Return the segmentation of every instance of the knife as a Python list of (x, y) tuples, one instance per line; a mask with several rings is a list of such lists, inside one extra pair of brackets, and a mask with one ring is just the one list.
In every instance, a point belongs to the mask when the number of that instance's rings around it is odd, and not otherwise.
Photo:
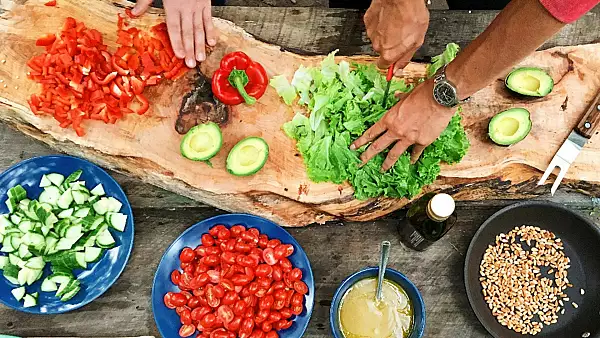
[(559, 172), (551, 189), (551, 194), (554, 195), (563, 178), (564, 178), (570, 166), (574, 161), (582, 149), (600, 126), (600, 90), (597, 95), (589, 107), (586, 113), (579, 123), (571, 132), (567, 139), (562, 145), (553, 158), (545, 172), (538, 183), (538, 185), (543, 185), (555, 168), (559, 167)]
[(383, 100), (383, 104), (385, 108), (386, 105), (386, 100), (389, 93), (391, 82), (392, 79), (394, 74), (394, 70), (395, 64), (393, 64), (388, 68), (386, 77), (387, 83), (384, 93)]

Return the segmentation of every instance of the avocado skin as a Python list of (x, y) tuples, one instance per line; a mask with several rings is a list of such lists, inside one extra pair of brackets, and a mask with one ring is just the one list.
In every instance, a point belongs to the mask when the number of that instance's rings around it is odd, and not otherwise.
[[(500, 146), (507, 147), (515, 144), (521, 141), (526, 138), (529, 134), (532, 128), (532, 124), (531, 117), (529, 111), (523, 108), (512, 108), (501, 112), (495, 115), (490, 121), (488, 127), (488, 135), (491, 140), (496, 144)], [(502, 118), (506, 117), (508, 115), (514, 115), (519, 113), (518, 117), (521, 117), (521, 119), (516, 119), (519, 123), (519, 130), (517, 130), (517, 134), (513, 135), (513, 137), (507, 137), (504, 141), (495, 135), (493, 128), (495, 124), (500, 122)], [(523, 123), (526, 123), (526, 128), (522, 130), (521, 129)], [(526, 117), (526, 119), (522, 119), (522, 117)]]
[[(236, 144), (231, 150), (227, 158), (226, 168), (229, 173), (235, 176), (241, 177), (254, 175), (263, 168), (269, 156), (269, 147), (265, 140), (259, 137), (247, 137)], [(246, 172), (241, 172), (232, 167), (234, 166), (233, 161), (233, 156), (237, 151), (241, 147), (245, 144), (254, 141), (256, 141), (264, 147), (265, 154), (263, 159), (253, 170)]]
[[(551, 76), (544, 70), (540, 68), (532, 67), (521, 67), (511, 71), (505, 79), (505, 86), (513, 93), (519, 96), (524, 97), (533, 97), (537, 98), (546, 96), (552, 92), (554, 86), (554, 82)], [(538, 79), (541, 81), (546, 80), (545, 84), (550, 87), (545, 90), (543, 95), (539, 95), (524, 93), (513, 87), (510, 83), (511, 77), (519, 73), (528, 71), (544, 75), (541, 76), (544, 78)]]

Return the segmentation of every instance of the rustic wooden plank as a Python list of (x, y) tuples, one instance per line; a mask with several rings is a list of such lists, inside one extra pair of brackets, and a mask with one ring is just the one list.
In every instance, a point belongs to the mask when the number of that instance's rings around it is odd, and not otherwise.
[[(469, 204), (457, 208), (458, 222), (448, 235), (425, 252), (417, 252), (404, 248), (398, 241), (397, 231), (398, 213), (382, 221), (362, 223), (350, 222), (344, 225), (334, 224), (288, 230), (304, 248), (311, 262), (316, 280), (316, 306), (305, 338), (330, 337), (329, 322), (329, 308), (332, 297), (340, 282), (350, 274), (364, 267), (377, 264), (378, 244), (383, 240), (390, 240), (392, 244), (390, 266), (406, 274), (421, 291), (427, 305), (426, 337), (489, 337), (470, 309), (463, 285), (463, 264), (470, 240), (482, 222), (501, 207), (497, 206), (473, 209)], [(195, 209), (168, 211), (149, 209), (135, 210), (136, 229), (136, 245), (131, 259), (121, 278), (107, 293), (91, 304), (77, 311), (57, 316), (34, 316), (0, 307), (0, 329), (3, 333), (25, 336), (126, 336), (159, 335), (155, 326), (150, 303), (151, 287), (155, 269), (163, 252), (178, 235), (194, 222), (219, 213), (213, 210)]]
[[(365, 32), (361, 11), (346, 9), (304, 8), (279, 8), (219, 7), (214, 9), (214, 15), (232, 21), (260, 39), (296, 52), (319, 54), (327, 53), (338, 48), (341, 55), (374, 54)], [(496, 15), (496, 11), (440, 11), (431, 11), (430, 26), (423, 46), (416, 54), (416, 59), (425, 58), (439, 54), (448, 42), (455, 42), (464, 47), (486, 28)], [(542, 49), (558, 46), (576, 45), (600, 41), (597, 33), (600, 29), (600, 5), (596, 9), (575, 23), (566, 27), (540, 48)]]

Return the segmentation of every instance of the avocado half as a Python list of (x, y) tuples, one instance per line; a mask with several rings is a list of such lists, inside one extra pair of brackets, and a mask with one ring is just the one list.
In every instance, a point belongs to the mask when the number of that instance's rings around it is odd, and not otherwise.
[(532, 122), (530, 118), (530, 112), (523, 108), (512, 108), (499, 113), (492, 118), (489, 124), (489, 136), (493, 142), (499, 145), (506, 146), (515, 144), (523, 140), (529, 133), (532, 127)]
[(188, 131), (181, 142), (180, 149), (182, 155), (190, 160), (199, 161), (207, 161), (216, 155), (222, 147), (222, 134), (219, 126), (215, 122), (210, 122), (195, 126)]
[(522, 95), (536, 97), (543, 97), (547, 95), (552, 91), (554, 84), (552, 77), (546, 72), (540, 68), (528, 67), (524, 67), (513, 70), (506, 78), (505, 85), (512, 91)]
[(240, 141), (233, 147), (228, 156), (226, 165), (228, 172), (236, 176), (247, 176), (252, 175), (259, 171), (265, 164), (269, 154), (269, 148), (265, 140), (259, 137), (249, 137)]

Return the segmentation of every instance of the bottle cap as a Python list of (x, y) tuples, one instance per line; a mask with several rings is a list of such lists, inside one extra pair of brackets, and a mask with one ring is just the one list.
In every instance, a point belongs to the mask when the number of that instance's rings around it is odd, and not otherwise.
[(449, 194), (441, 193), (434, 196), (430, 201), (428, 206), (428, 210), (433, 219), (440, 221), (444, 221), (454, 213), (455, 209), (455, 201)]

